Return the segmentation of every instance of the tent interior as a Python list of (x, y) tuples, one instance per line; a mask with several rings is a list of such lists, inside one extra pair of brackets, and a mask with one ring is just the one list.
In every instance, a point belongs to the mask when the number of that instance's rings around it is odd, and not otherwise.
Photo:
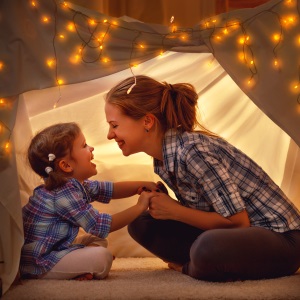
[[(300, 48), (300, 2), (295, 0), (257, 1), (256, 7), (235, 9), (232, 1), (185, 1), (184, 9), (175, 1), (136, 1), (108, 1), (19, 1), (17, 6), (9, 0), (0, 2), (0, 38), (2, 46), (0, 52), (0, 210), (0, 274), (3, 294), (9, 289), (17, 274), (21, 248), (23, 243), (22, 207), (41, 180), (30, 168), (26, 160), (26, 151), (33, 134), (49, 125), (60, 122), (76, 121), (80, 126), (89, 144), (95, 148), (94, 155), (98, 174), (91, 179), (106, 181), (145, 180), (154, 181), (160, 180), (153, 172), (152, 159), (142, 152), (125, 158), (115, 142), (107, 139), (108, 126), (104, 112), (104, 96), (118, 82), (128, 77), (143, 74), (171, 83), (188, 82), (194, 85), (199, 95), (199, 118), (203, 124), (238, 147), (256, 161), (284, 191), (300, 210), (300, 131)], [(152, 255), (134, 241), (124, 228), (108, 235), (109, 247), (115, 257), (146, 257)], [(97, 209), (110, 213), (121, 211), (138, 201), (136, 196), (125, 199), (113, 200), (108, 204), (93, 203)], [(160, 8), (157, 14), (146, 7), (150, 4)], [(181, 25), (177, 20), (177, 14), (186, 16)], [(132, 10), (139, 15), (128, 16)], [(193, 16), (197, 4), (198, 14)], [(174, 13), (174, 22), (169, 20)]]

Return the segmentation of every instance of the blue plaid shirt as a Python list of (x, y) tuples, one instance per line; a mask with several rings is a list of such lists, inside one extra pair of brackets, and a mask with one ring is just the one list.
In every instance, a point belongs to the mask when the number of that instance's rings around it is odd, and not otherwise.
[(70, 179), (63, 187), (55, 189), (51, 191), (46, 190), (43, 185), (37, 187), (27, 203), (23, 208), (23, 219), (25, 242), (23, 246), (21, 254), (20, 271), (22, 275), (30, 274), (33, 275), (39, 275), (49, 271), (63, 256), (74, 250), (84, 247), (83, 245), (71, 245), (78, 233), (80, 226), (87, 232), (102, 238), (106, 238), (110, 230), (111, 220), (111, 214), (99, 213), (90, 203), (95, 200), (104, 203), (109, 203), (111, 199), (113, 190), (113, 183), (87, 180), (82, 184), (75, 179)]
[(174, 192), (181, 204), (188, 207), (208, 212), (213, 211), (227, 218), (246, 209), (252, 226), (262, 227), (279, 232), (283, 232), (300, 228), (300, 214), (297, 209), (281, 190), (263, 170), (252, 160), (242, 152), (221, 138), (211, 137), (198, 132), (186, 133), (180, 133), (174, 130), (168, 130), (163, 141), (163, 161), (154, 159), (154, 170)]

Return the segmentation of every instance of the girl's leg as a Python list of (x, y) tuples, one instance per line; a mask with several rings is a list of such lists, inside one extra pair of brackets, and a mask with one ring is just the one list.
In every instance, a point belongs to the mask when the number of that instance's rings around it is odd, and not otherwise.
[(88, 233), (82, 233), (84, 234), (79, 234), (74, 241), (73, 244), (82, 244), (86, 246), (101, 246), (107, 248), (108, 244), (108, 243), (107, 239), (104, 239)]
[(272, 278), (291, 275), (296, 272), (300, 265), (300, 231), (291, 231), (284, 233), (279, 233), (257, 227), (249, 227), (251, 228), (223, 229), (209, 230), (200, 235), (194, 243), (191, 248), (190, 254), (191, 258), (189, 262), (183, 266), (182, 272), (192, 277), (203, 280), (214, 281), (221, 281)]
[(106, 278), (111, 268), (113, 257), (111, 253), (107, 249), (103, 247), (87, 247), (79, 249), (75, 250), (64, 256), (51, 270), (41, 277), (43, 279), (71, 279), (79, 276), (85, 274), (89, 273), (93, 274), (93, 278), (100, 279)]
[(141, 215), (134, 221), (128, 225), (128, 231), (132, 238), (149, 251), (165, 261), (183, 264), (187, 263), (190, 259), (189, 251), (192, 245), (196, 239), (203, 231), (199, 229), (180, 222), (169, 220), (159, 220), (152, 218), (150, 214), (147, 212)]

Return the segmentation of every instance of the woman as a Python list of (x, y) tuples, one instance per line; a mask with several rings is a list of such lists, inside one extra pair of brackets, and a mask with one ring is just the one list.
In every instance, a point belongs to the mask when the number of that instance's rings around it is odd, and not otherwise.
[(154, 158), (154, 170), (175, 193), (177, 201), (164, 193), (152, 192), (149, 210), (140, 216), (128, 226), (129, 233), (137, 242), (157, 256), (169, 263), (169, 267), (195, 278), (210, 281), (220, 281), (271, 278), (290, 275), (296, 272), (300, 265), (300, 213), (287, 197), (265, 172), (252, 160), (239, 150), (220, 137), (206, 129), (197, 122), (197, 94), (193, 86), (187, 83), (179, 83), (172, 85), (165, 82), (159, 82), (146, 76), (139, 76), (124, 80), (111, 89), (107, 95), (105, 109), (107, 121), (109, 125), (108, 139), (115, 139), (125, 156), (143, 151)]

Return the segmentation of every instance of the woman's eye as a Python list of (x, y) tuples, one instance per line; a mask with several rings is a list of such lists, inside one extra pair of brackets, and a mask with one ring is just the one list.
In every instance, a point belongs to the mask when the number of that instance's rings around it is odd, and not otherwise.
[(114, 129), (118, 127), (118, 125), (112, 125), (113, 130)]

